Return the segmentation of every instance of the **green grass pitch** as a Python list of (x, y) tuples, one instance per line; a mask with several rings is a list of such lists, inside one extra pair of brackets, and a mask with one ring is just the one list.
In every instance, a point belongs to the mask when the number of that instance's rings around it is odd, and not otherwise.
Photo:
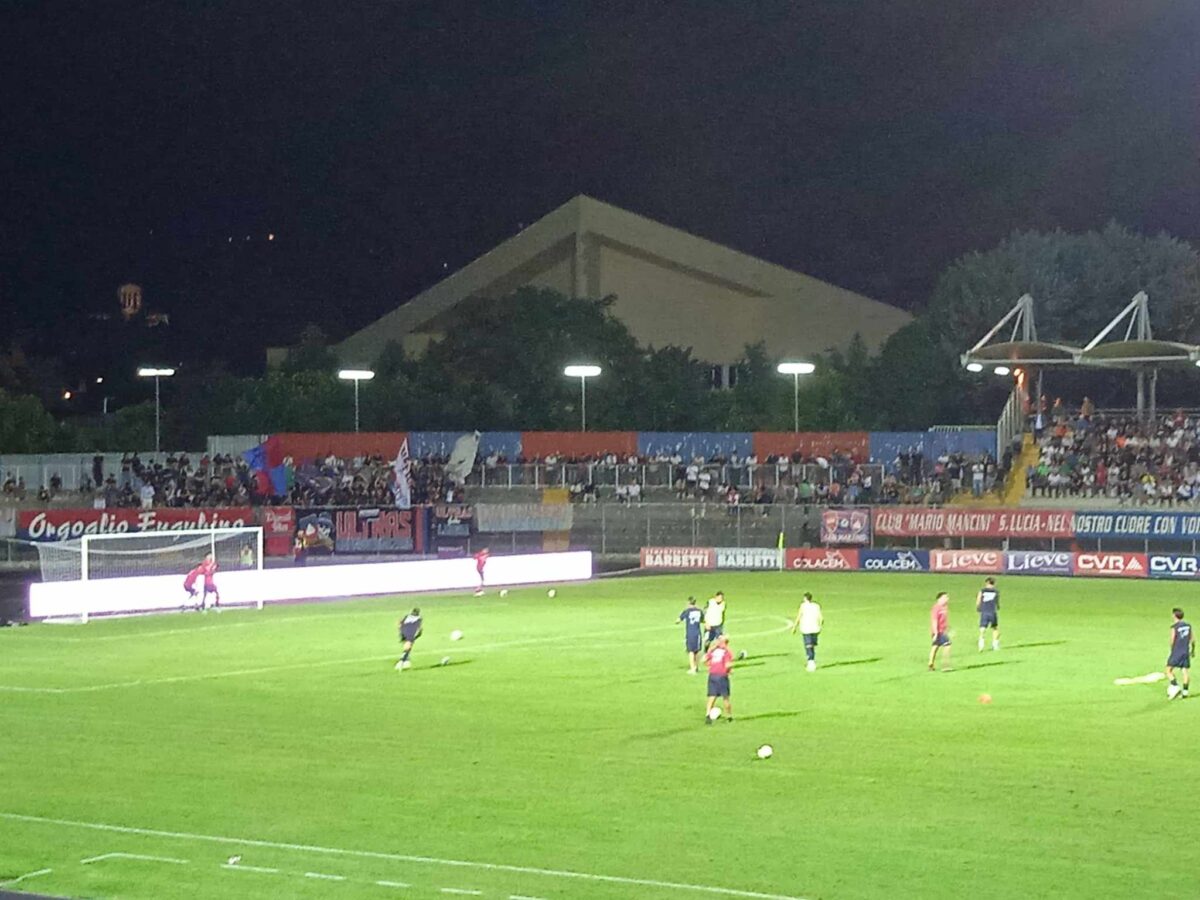
[[(15, 889), (72, 897), (171, 898), (648, 898), (1156, 898), (1200, 897), (1191, 830), (1200, 700), (1167, 702), (1163, 684), (1116, 687), (1112, 679), (1157, 671), (1165, 661), (1171, 606), (1199, 607), (1194, 587), (1158, 582), (1001, 577), (1004, 644), (999, 653), (977, 653), (973, 601), (983, 577), (882, 574), (707, 573), (599, 581), (560, 588), (552, 601), (543, 589), (513, 589), (507, 597), (424, 596), (0, 630), (0, 881)], [(674, 623), (689, 592), (701, 599), (724, 588), (732, 646), (749, 654), (733, 671), (734, 723), (702, 724), (705, 678), (686, 674), (682, 627)], [(950, 590), (955, 672), (927, 673), (928, 608), (937, 589)], [(803, 589), (815, 592), (826, 612), (817, 673), (806, 673), (801, 641), (785, 631)], [(410, 671), (396, 673), (396, 619), (416, 602), (427, 622)], [(754, 758), (762, 743), (774, 745), (774, 759)]]

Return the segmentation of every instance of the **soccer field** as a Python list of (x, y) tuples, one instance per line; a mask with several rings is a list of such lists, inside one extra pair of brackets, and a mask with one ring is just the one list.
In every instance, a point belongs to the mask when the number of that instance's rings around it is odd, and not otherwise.
[[(0, 881), (15, 889), (62, 896), (141, 898), (665, 898), (1196, 898), (1200, 893), (1190, 834), (1195, 791), (1191, 776), (1200, 700), (1167, 702), (1163, 684), (1116, 687), (1112, 679), (1162, 669), (1173, 604), (1198, 617), (1195, 589), (1173, 583), (1001, 577), (1003, 648), (977, 653), (973, 596), (983, 577), (877, 574), (707, 573), (606, 580), (562, 587), (552, 601), (544, 589), (512, 590), (507, 597), (424, 596), (0, 630)], [(732, 675), (735, 721), (703, 725), (705, 677), (687, 675), (679, 615), (689, 592), (702, 601), (718, 588), (726, 591), (732, 648), (749, 653)], [(928, 673), (928, 611), (936, 589), (950, 590), (955, 672)], [(825, 606), (818, 672), (805, 672), (803, 647), (786, 629), (804, 589)], [(396, 673), (396, 620), (416, 602), (426, 618), (410, 671)], [(774, 745), (772, 760), (754, 758), (762, 743)]]

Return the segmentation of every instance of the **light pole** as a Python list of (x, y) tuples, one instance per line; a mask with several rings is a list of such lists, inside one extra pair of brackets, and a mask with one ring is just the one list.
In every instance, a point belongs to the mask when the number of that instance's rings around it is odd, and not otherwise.
[(777, 364), (777, 371), (781, 374), (793, 376), (794, 386), (794, 432), (799, 433), (799, 376), (811, 374), (815, 371), (815, 365), (807, 362), (786, 361)]
[(369, 381), (375, 377), (374, 371), (365, 369), (343, 369), (338, 371), (338, 377), (343, 380), (349, 380), (353, 382), (354, 387), (355, 433), (359, 433), (360, 427), (359, 386), (360, 381)]
[(603, 370), (600, 366), (589, 364), (575, 364), (564, 367), (564, 376), (580, 379), (581, 391), (581, 431), (587, 431), (586, 412), (586, 378), (599, 376)]
[(137, 371), (138, 377), (154, 377), (155, 389), (155, 454), (161, 453), (161, 413), (160, 382), (161, 378), (174, 376), (175, 368), (153, 367), (140, 367)]

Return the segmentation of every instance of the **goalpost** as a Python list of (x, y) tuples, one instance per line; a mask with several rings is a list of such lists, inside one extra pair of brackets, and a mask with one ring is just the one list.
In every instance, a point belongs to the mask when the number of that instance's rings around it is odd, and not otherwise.
[(219, 572), (258, 570), (263, 569), (263, 528), (255, 526), (85, 535), (75, 540), (37, 543), (43, 581), (87, 581), (111, 578), (177, 574), (181, 578), (208, 553), (213, 553)]

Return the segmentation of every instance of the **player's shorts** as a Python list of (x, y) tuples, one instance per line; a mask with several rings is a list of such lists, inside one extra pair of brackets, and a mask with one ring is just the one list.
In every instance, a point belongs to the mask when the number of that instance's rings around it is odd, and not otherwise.
[(697, 632), (695, 635), (688, 635), (685, 639), (686, 652), (699, 652), (702, 648), (702, 641), (701, 634)]
[(994, 611), (992, 612), (980, 612), (979, 628), (987, 628), (998, 628), (998, 613)]
[(932, 646), (949, 646), (951, 642), (949, 635), (945, 632), (940, 632), (932, 639)]
[(402, 642), (413, 643), (421, 635), (418, 633), (411, 633), (401, 632), (400, 639)]
[(723, 628), (722, 624), (717, 626), (712, 626), (707, 629), (706, 641), (710, 643), (714, 641), (719, 637), (723, 635)]
[(1186, 653), (1176, 653), (1171, 655), (1167, 662), (1167, 666), (1173, 668), (1181, 668), (1186, 669), (1190, 668), (1190, 654)]
[(206, 581), (204, 584), (204, 589), (205, 593), (217, 593), (217, 588), (214, 581)]
[(818, 644), (819, 633), (807, 633), (802, 635), (803, 641), (805, 647), (816, 647)]
[(714, 675), (710, 674), (708, 678), (707, 697), (719, 697), (726, 698), (730, 696), (730, 680), (728, 675)]

